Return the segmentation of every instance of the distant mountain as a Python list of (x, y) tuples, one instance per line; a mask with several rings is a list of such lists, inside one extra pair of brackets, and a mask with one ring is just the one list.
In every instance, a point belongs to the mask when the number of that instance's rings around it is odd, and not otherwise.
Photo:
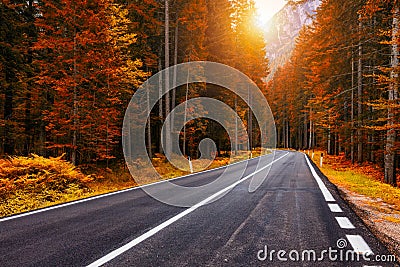
[(320, 4), (322, 0), (309, 0), (301, 4), (295, 5), (293, 6), (288, 4), (269, 21), (265, 27), (269, 30), (266, 31), (265, 37), (267, 44), (266, 50), (267, 52), (267, 57), (270, 62), (270, 69), (271, 73), (268, 79), (272, 78), (278, 67), (284, 65), (285, 63), (290, 57), (295, 45), (295, 41), (298, 36), (301, 29), (304, 25), (310, 25), (312, 22), (312, 18)]

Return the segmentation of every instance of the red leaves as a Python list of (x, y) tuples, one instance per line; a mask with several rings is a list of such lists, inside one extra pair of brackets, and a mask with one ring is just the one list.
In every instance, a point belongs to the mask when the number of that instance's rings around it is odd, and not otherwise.
[(49, 111), (44, 119), (47, 123), (48, 144), (47, 148), (53, 150), (61, 148), (78, 151), (83, 161), (90, 159), (98, 159), (113, 158), (112, 149), (118, 143), (122, 121), (123, 112), (120, 108), (122, 101), (120, 92), (136, 80), (128, 81), (128, 77), (141, 77), (142, 73), (134, 65), (128, 65), (129, 60), (127, 48), (134, 42), (129, 36), (127, 24), (131, 23), (126, 18), (127, 13), (123, 7), (115, 5), (112, 0), (107, 0), (103, 2), (64, 0), (61, 5), (54, 5), (52, 0), (44, 0), (43, 15), (37, 25), (43, 29), (36, 44), (35, 49), (45, 55), (40, 61), (41, 73), (39, 79), (39, 84), (50, 86), (53, 97), (53, 102)]

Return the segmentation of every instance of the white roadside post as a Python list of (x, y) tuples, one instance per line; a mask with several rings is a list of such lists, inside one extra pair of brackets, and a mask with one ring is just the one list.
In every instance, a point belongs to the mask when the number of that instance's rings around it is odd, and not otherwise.
[(189, 163), (190, 172), (193, 173), (193, 167), (190, 157), (188, 157)]
[(320, 162), (320, 166), (322, 169), (323, 163), (323, 158), (324, 154), (322, 153), (321, 152)]

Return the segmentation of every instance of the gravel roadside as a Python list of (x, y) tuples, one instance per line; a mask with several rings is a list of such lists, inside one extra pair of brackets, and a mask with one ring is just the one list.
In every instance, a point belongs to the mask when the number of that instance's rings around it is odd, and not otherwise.
[(396, 256), (398, 261), (400, 262), (400, 211), (394, 207), (384, 202), (379, 199), (375, 199), (354, 193), (346, 189), (338, 187), (339, 190), (343, 198), (348, 202), (350, 206), (371, 230), (391, 252)]

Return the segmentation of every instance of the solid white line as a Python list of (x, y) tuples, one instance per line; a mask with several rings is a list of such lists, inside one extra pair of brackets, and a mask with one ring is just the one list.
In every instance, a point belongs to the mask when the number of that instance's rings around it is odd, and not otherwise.
[(326, 201), (329, 202), (335, 201), (334, 197), (332, 195), (327, 188), (320, 177), (318, 175), (313, 167), (310, 162), (307, 156), (305, 155), (304, 155), (311, 172), (315, 179), (320, 189), (321, 190)]
[(336, 213), (342, 213), (343, 211), (338, 204), (328, 204), (329, 208), (330, 208), (331, 212)]
[(346, 235), (346, 237), (349, 241), (353, 248), (354, 252), (359, 253), (357, 254), (371, 255), (374, 253), (365, 241), (360, 235)]
[(350, 221), (347, 217), (335, 217), (339, 225), (342, 229), (355, 229), (355, 227)]
[[(183, 176), (147, 184), (113, 192), (87, 198), (66, 203), (48, 207), (36, 210), (15, 215), (7, 217), (0, 218), (0, 223), (6, 221), (28, 216), (48, 211), (65, 207), (77, 204), (102, 198), (135, 190), (154, 185), (167, 182), (189, 177), (190, 176), (201, 174), (220, 169), (246, 162), (247, 161), (255, 160), (260, 157), (256, 157), (258, 158), (248, 159), (233, 163), (229, 165), (216, 168)], [(269, 155), (263, 155), (268, 156)]]
[(147, 232), (131, 241), (123, 246), (111, 252), (99, 259), (87, 266), (87, 267), (91, 267), (100, 266), (106, 263), (140, 243), (173, 223), (177, 221), (183, 217), (191, 213), (200, 207), (206, 204), (215, 198), (229, 190), (235, 187), (239, 184), (247, 180), (253, 176), (257, 173), (262, 171), (270, 166), (274, 163), (287, 156), (290, 153), (288, 153), (283, 156), (260, 169), (250, 174), (238, 181), (225, 188), (214, 194), (202, 201), (180, 213)]

